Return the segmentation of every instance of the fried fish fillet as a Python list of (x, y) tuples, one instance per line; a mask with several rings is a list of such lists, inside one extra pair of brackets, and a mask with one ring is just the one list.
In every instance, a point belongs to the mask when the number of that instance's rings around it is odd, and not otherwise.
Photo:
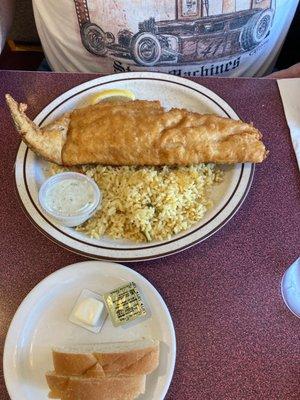
[(42, 157), (57, 164), (69, 166), (85, 164), (120, 165), (188, 165), (208, 162), (226, 164), (250, 162), (259, 163), (263, 161), (267, 155), (266, 148), (261, 140), (262, 136), (260, 132), (250, 124), (214, 115), (203, 115), (183, 109), (174, 108), (169, 111), (165, 111), (159, 101), (149, 101), (139, 100), (124, 102), (106, 102), (77, 109), (65, 114), (53, 122), (41, 128), (32, 122), (25, 114), (27, 106), (23, 104), (18, 104), (10, 95), (6, 95), (6, 100), (16, 127), (25, 143), (36, 153)]

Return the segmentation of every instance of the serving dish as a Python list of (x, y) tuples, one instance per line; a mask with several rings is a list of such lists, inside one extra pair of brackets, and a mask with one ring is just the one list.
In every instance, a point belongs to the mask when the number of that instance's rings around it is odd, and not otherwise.
[[(53, 368), (51, 360), (51, 347), (73, 346), (82, 343), (111, 342), (136, 340), (145, 337), (152, 337), (157, 339), (161, 342), (159, 367), (147, 379), (145, 394), (140, 396), (138, 400), (163, 400), (166, 394), (171, 381), (174, 369), (176, 356), (176, 344), (175, 333), (172, 320), (167, 307), (159, 293), (143, 276), (123, 265), (97, 261), (87, 261), (67, 266), (53, 273), (40, 282), (25, 298), (18, 309), (11, 323), (6, 339), (4, 350), (4, 377), (11, 400), (47, 400), (48, 389), (44, 374)], [(118, 327), (114, 327), (109, 317), (105, 322), (100, 333), (96, 334), (88, 331), (71, 323), (68, 318), (74, 304), (82, 289), (86, 288), (100, 294), (133, 280), (144, 295), (151, 313), (151, 317), (144, 321)]]
[[(60, 225), (46, 216), (42, 211), (38, 202), (38, 190), (48, 175), (49, 163), (42, 160), (29, 150), (26, 145), (22, 143), (18, 152), (15, 168), (15, 178), (19, 196), (24, 209), (32, 222), (45, 234), (57, 243), (70, 250), (91, 258), (118, 261), (136, 261), (156, 258), (166, 256), (185, 249), (206, 239), (225, 225), (237, 211), (246, 197), (252, 182), (254, 171), (254, 164), (239, 164), (232, 166), (222, 166), (224, 173), (223, 182), (215, 187), (210, 197), (214, 204), (202, 220), (189, 229), (174, 236), (168, 240), (146, 243), (136, 243), (125, 240), (115, 240), (104, 236), (99, 239), (90, 238), (72, 228), (67, 228)], [(50, 122), (65, 112), (85, 104), (91, 95), (103, 90), (112, 89), (129, 89), (135, 93), (136, 98), (150, 100), (159, 99), (165, 108), (182, 107), (201, 113), (211, 113), (231, 118), (238, 119), (237, 115), (227, 103), (213, 92), (202, 86), (182, 78), (169, 75), (144, 72), (101, 77), (78, 86), (64, 93), (52, 102), (36, 117), (35, 122), (42, 125)]]

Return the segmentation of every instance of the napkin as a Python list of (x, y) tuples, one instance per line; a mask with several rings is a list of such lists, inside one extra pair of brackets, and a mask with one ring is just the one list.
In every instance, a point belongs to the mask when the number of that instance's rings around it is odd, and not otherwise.
[(290, 131), (291, 137), (297, 160), (299, 169), (300, 171), (300, 79), (296, 79), (283, 79), (277, 80), (278, 85), (282, 100), (285, 114), (286, 118)]

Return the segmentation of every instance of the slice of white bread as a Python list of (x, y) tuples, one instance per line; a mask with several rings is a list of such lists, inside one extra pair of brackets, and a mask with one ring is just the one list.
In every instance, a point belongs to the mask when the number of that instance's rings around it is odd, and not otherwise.
[(145, 387), (146, 375), (139, 375), (128, 377), (119, 376), (98, 378), (90, 378), (79, 376), (69, 376), (59, 375), (55, 372), (48, 372), (46, 375), (47, 382), (50, 389), (49, 397), (52, 398), (64, 400), (133, 400), (145, 392)]
[(118, 375), (122, 375), (131, 376), (149, 374), (157, 368), (159, 361), (159, 341), (154, 339), (142, 339), (136, 341), (79, 345), (75, 347), (65, 347), (59, 348), (57, 347), (53, 349), (53, 357), (54, 369), (57, 374), (69, 376), (82, 375), (86, 374), (87, 376), (98, 377)]

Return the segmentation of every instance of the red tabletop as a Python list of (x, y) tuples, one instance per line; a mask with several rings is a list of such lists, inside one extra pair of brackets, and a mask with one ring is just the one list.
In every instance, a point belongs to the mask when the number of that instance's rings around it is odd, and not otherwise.
[[(267, 161), (257, 166), (251, 190), (241, 209), (228, 224), (212, 237), (188, 250), (163, 259), (127, 265), (141, 273), (159, 290), (166, 302), (172, 315), (176, 331), (178, 351), (174, 377), (166, 399), (186, 400), (197, 399), (221, 400), (300, 399), (300, 321), (286, 309), (280, 294), (280, 281), (285, 269), (300, 255), (300, 198), (299, 175), (276, 81), (260, 79), (243, 79), (207, 78), (195, 80), (214, 91), (226, 100), (244, 121), (251, 122), (264, 133), (264, 140), (270, 151)], [(0, 234), (1, 240), (0, 277), (0, 338), (2, 351), (9, 324), (18, 306), (30, 290), (41, 280), (59, 268), (84, 259), (51, 242), (32, 225), (23, 213), (14, 191), (14, 162), (20, 140), (14, 129), (4, 102), (4, 93), (10, 93), (18, 100), (30, 104), (28, 114), (33, 117), (54, 98), (74, 86), (97, 76), (96, 75), (23, 72), (0, 72), (1, 176)], [(0, 382), (0, 400), (9, 399), (1, 373)]]

